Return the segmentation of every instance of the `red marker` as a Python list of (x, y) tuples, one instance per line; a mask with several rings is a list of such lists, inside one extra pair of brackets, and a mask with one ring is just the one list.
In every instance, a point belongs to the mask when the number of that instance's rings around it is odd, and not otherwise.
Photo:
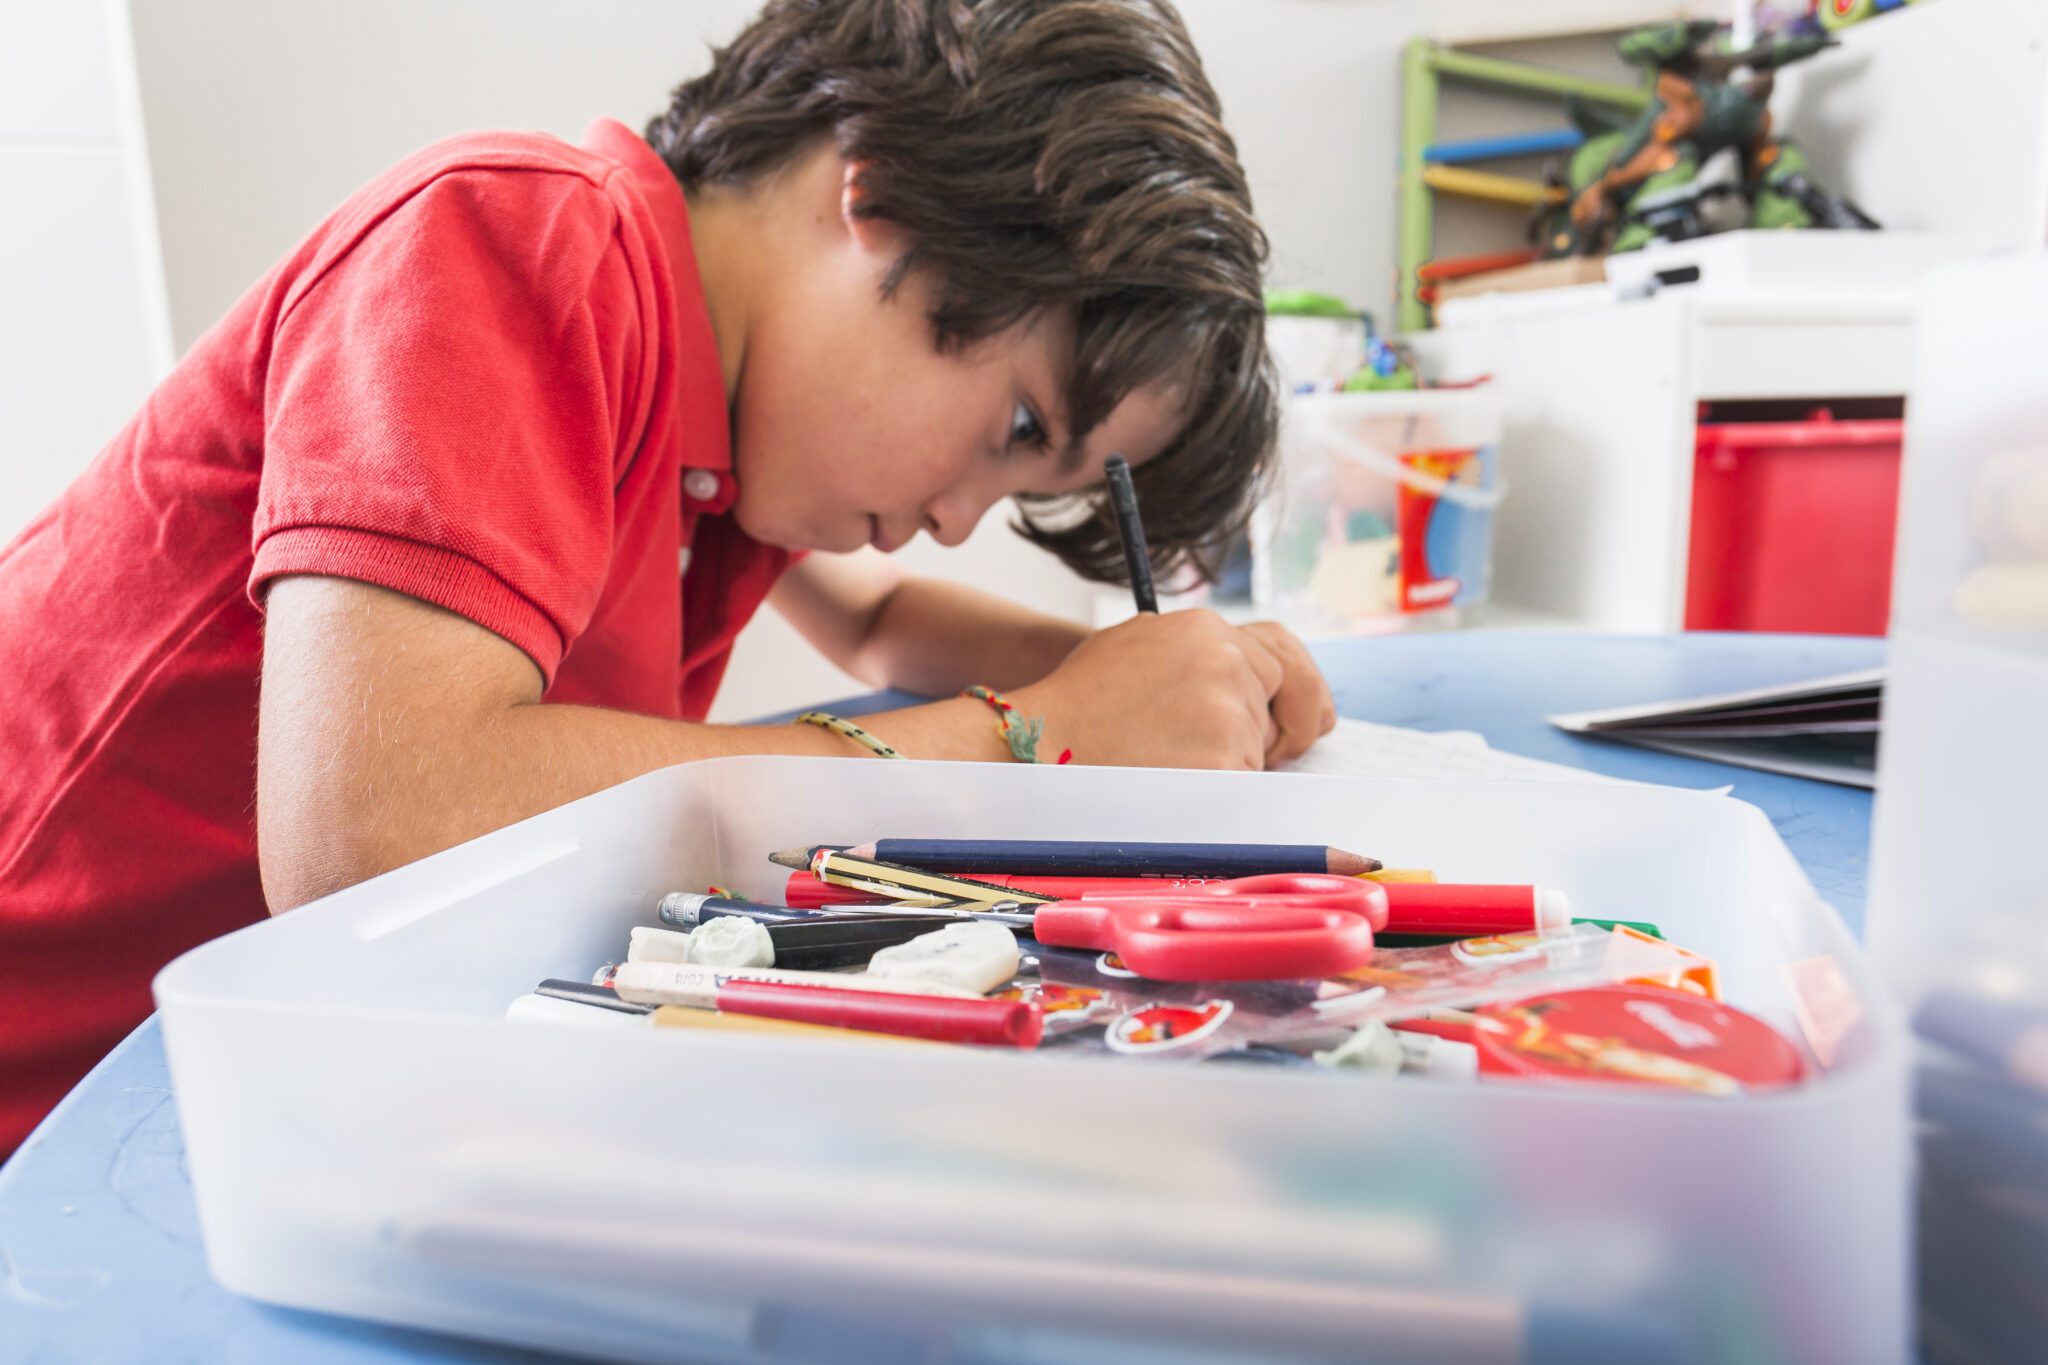
[(1469, 937), (1567, 927), (1571, 922), (1567, 897), (1561, 890), (1527, 885), (1498, 885), (1435, 883), (1383, 883), (1389, 906), (1388, 933), (1447, 934)]
[[(1560, 890), (1526, 885), (1465, 885), (1442, 883), (1376, 882), (1386, 894), (1389, 911), (1384, 932), (1470, 937), (1566, 926), (1571, 923), (1567, 898)], [(1212, 879), (1068, 877), (976, 874), (975, 880), (1041, 896), (1072, 899), (1201, 884)], [(785, 884), (785, 902), (793, 908), (814, 908), (827, 905), (886, 904), (889, 898), (827, 884), (808, 872), (795, 872)]]

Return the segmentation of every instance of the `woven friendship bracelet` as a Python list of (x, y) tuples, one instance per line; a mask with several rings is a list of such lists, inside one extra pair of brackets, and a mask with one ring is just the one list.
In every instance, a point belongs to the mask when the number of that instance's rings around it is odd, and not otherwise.
[(868, 749), (877, 756), (888, 759), (901, 759), (906, 756), (884, 741), (845, 719), (822, 711), (811, 711), (798, 716), (792, 724), (812, 724), (841, 735)]
[[(1044, 718), (1033, 717), (1028, 719), (1017, 717), (1014, 705), (992, 689), (979, 685), (972, 685), (959, 695), (985, 702), (996, 711), (999, 732), (1007, 743), (1014, 757), (1025, 764), (1042, 762), (1036, 754), (1043, 735)], [(1066, 749), (1053, 762), (1066, 765), (1072, 758), (1072, 749)]]

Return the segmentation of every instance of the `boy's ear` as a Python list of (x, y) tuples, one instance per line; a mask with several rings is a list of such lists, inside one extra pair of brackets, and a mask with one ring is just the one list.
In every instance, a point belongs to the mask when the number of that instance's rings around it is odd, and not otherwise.
[(842, 164), (839, 211), (842, 224), (859, 249), (866, 253), (893, 257), (900, 255), (905, 245), (902, 232), (896, 224), (885, 219), (863, 216), (856, 211), (865, 195), (857, 179), (865, 163), (845, 160)]

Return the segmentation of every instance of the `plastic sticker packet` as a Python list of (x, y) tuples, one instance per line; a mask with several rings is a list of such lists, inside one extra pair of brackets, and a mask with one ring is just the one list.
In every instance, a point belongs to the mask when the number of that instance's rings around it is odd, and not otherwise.
[(1431, 947), (1377, 950), (1370, 964), (1339, 978), (1303, 980), (1193, 983), (1155, 982), (1131, 974), (1111, 955), (1038, 947), (1002, 998), (1039, 998), (1048, 1010), (1045, 1049), (1191, 1061), (1257, 1044), (1331, 1047), (1368, 1021), (1405, 1018), (1442, 1008), (1477, 1008), (1538, 993), (1672, 974), (1689, 959), (1684, 950), (1586, 923), (1562, 928), (1477, 938)]

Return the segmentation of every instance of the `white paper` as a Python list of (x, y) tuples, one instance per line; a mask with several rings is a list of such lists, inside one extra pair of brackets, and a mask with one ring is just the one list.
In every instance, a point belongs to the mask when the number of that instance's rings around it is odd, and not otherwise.
[(1481, 734), (1468, 731), (1430, 732), (1341, 718), (1334, 729), (1300, 758), (1278, 767), (1285, 772), (1380, 777), (1423, 777), (1622, 784), (1623, 779), (1491, 749)]

